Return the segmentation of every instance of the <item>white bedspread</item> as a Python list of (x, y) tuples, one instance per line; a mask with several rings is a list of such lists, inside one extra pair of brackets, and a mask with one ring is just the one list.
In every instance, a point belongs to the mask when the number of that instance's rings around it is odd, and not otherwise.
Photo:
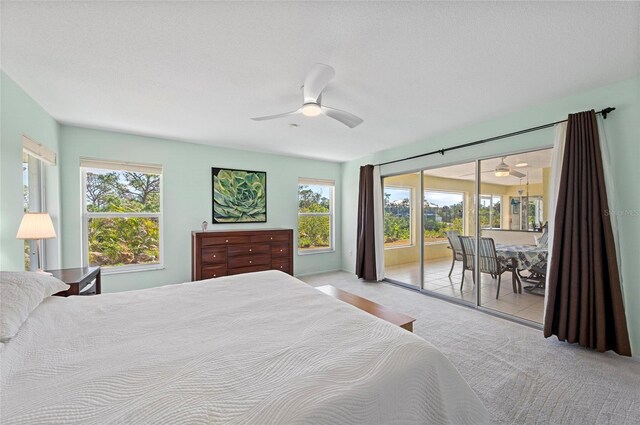
[(60, 423), (91, 424), (191, 424), (218, 423), (241, 424), (479, 424), (488, 422), (486, 409), (448, 360), (430, 344), (414, 335), (333, 298), (283, 273), (271, 271), (137, 291), (88, 297), (50, 298), (35, 310), (14, 339), (4, 345), (1, 355), (1, 424), (43, 424)]

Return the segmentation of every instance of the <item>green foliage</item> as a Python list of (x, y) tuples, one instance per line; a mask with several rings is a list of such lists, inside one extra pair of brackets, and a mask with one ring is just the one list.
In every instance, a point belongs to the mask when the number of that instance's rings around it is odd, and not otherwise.
[(410, 200), (406, 198), (398, 202), (390, 202), (390, 193), (385, 193), (384, 206), (384, 244), (410, 243), (411, 237), (411, 213)]
[(266, 221), (266, 173), (248, 173), (243, 171), (221, 170), (214, 178), (214, 198), (215, 202), (214, 213), (214, 219), (218, 222), (261, 222)]
[[(157, 217), (97, 217), (89, 220), (88, 227), (89, 261), (90, 265), (115, 266), (131, 264), (159, 263), (159, 221)], [(104, 173), (87, 172), (87, 211), (95, 213), (151, 213), (160, 211), (160, 179), (159, 175), (129, 172), (114, 172)]]
[(93, 218), (89, 220), (89, 259), (91, 265), (114, 266), (133, 264), (142, 264), (157, 263), (159, 259), (159, 223), (157, 218), (137, 217), (133, 218)]
[(447, 241), (446, 232), (451, 231), (457, 231), (463, 235), (463, 216), (464, 212), (463, 201), (452, 205), (446, 205), (442, 207), (434, 207), (425, 203), (424, 212), (424, 238), (425, 242), (434, 242)]
[(299, 247), (303, 249), (307, 249), (330, 248), (330, 217), (325, 215), (321, 216), (299, 216), (298, 223), (298, 227)]

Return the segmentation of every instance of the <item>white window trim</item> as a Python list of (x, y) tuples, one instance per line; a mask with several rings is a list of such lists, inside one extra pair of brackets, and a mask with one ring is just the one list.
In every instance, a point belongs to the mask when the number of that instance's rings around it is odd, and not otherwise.
[[(463, 214), (462, 215), (462, 228), (464, 233), (465, 225), (465, 209), (467, 192), (461, 191), (437, 189), (425, 188), (423, 191), (423, 202), (426, 191), (433, 192), (437, 192), (451, 194), (458, 194), (462, 195)], [(437, 242), (424, 242), (424, 246), (428, 246), (449, 244), (448, 240)]]
[[(159, 227), (159, 252), (160, 262), (153, 264), (137, 264), (118, 266), (101, 266), (101, 273), (106, 275), (156, 270), (164, 269), (164, 246), (163, 205), (164, 201), (163, 190), (163, 179), (162, 166), (140, 164), (140, 168), (134, 169), (138, 164), (133, 165), (129, 163), (113, 161), (100, 161), (81, 158), (80, 164), (82, 188), (81, 196), (82, 211), (82, 263), (86, 268), (89, 262), (88, 247), (88, 222), (89, 218), (122, 218), (145, 217), (158, 217)], [(87, 212), (86, 196), (87, 168), (91, 168), (108, 169), (116, 171), (129, 171), (146, 172), (160, 175), (160, 182), (159, 186), (160, 196), (160, 208), (158, 213), (93, 213)], [(118, 164), (122, 164), (126, 168), (116, 168)], [(99, 164), (102, 166), (93, 166)]]
[[(498, 194), (494, 194), (490, 193), (488, 194), (480, 194), (480, 200), (481, 202), (484, 196), (485, 200), (487, 197), (490, 198), (489, 215), (489, 227), (481, 227), (481, 230), (500, 230), (504, 227), (502, 226), (503, 212), (503, 196)], [(493, 204), (494, 206), (493, 200), (496, 196), (500, 198), (500, 227), (492, 227), (493, 219)], [(479, 210), (478, 212), (478, 220), (479, 218)]]
[[(45, 166), (46, 162), (40, 157), (36, 155), (24, 145), (24, 139), (26, 139), (33, 143), (37, 143), (23, 135), (23, 153), (38, 160), (39, 175), (39, 179), (38, 183), (39, 187), (39, 200), (40, 207), (38, 212), (47, 212), (46, 203)], [(29, 241), (30, 249), (30, 257), (31, 271), (35, 271), (37, 267), (33, 267), (34, 261), (37, 261), (36, 250), (36, 241), (34, 240)], [(46, 256), (47, 254), (46, 243), (41, 243), (40, 250), (40, 261), (42, 268), (46, 270)], [(32, 193), (28, 193), (31, 200)], [(54, 161), (55, 159), (55, 153), (54, 155)]]
[[(302, 250), (298, 244), (297, 255), (301, 256), (335, 252), (335, 180), (303, 178), (298, 178), (298, 189), (300, 185), (317, 185), (328, 186), (330, 194), (329, 205), (329, 212), (325, 213), (303, 213), (298, 210), (298, 224), (300, 216), (330, 216), (330, 247), (326, 248), (306, 249)], [(298, 196), (298, 206), (299, 204), (299, 194)]]
[[(413, 221), (414, 217), (414, 207), (415, 194), (414, 192), (415, 188), (410, 186), (392, 185), (387, 185), (383, 183), (383, 198), (384, 196), (384, 189), (387, 188), (398, 189), (402, 189), (409, 190), (410, 194), (409, 204), (410, 206), (410, 214), (409, 218), (410, 230), (410, 239), (409, 243), (405, 245), (385, 246), (383, 241), (384, 250), (404, 249), (409, 248), (416, 246), (414, 242), (415, 238), (414, 231), (414, 225)], [(384, 221), (384, 214), (383, 219)]]

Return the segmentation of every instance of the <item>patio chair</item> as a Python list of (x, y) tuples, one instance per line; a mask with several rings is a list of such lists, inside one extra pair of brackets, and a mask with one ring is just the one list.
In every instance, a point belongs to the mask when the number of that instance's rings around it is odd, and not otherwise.
[[(518, 292), (516, 282), (519, 288), (521, 284), (516, 272), (516, 269), (512, 262), (503, 260), (498, 257), (493, 238), (484, 238), (483, 236), (480, 240), (480, 253), (479, 260), (480, 272), (489, 274), (495, 279), (497, 278), (498, 283), (496, 300), (499, 296), (502, 272), (512, 271), (512, 283), (514, 292)], [(459, 238), (461, 242), (463, 251), (463, 277), (460, 289), (462, 290), (464, 279), (464, 271), (469, 270), (473, 272), (474, 268), (475, 244), (475, 237), (461, 236)], [(475, 273), (473, 273), (474, 284), (475, 282)]]
[[(465, 277), (465, 273), (467, 270), (474, 271), (475, 243), (475, 238), (468, 236), (458, 236), (463, 253), (462, 257), (463, 265), (462, 278), (461, 283), (460, 290), (462, 290), (464, 282)], [(473, 278), (475, 284), (475, 274), (472, 274)]]
[(452, 251), (452, 263), (450, 271), (448, 275), (450, 278), (456, 261), (463, 261), (463, 255), (462, 246), (459, 238), (460, 234), (456, 231), (447, 231), (446, 234), (448, 240)]
[(530, 267), (529, 271), (530, 275), (526, 277), (525, 281), (534, 284), (523, 289), (532, 294), (541, 296), (545, 296), (546, 273), (547, 269), (547, 261), (542, 261)]

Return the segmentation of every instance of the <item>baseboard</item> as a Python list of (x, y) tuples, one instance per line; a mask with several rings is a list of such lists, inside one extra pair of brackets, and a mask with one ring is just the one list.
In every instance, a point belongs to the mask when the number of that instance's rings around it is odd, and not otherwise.
[(332, 270), (328, 270), (313, 272), (298, 274), (293, 275), (296, 277), (300, 277), (311, 276), (321, 274), (336, 272), (345, 271), (341, 269), (330, 269)]

